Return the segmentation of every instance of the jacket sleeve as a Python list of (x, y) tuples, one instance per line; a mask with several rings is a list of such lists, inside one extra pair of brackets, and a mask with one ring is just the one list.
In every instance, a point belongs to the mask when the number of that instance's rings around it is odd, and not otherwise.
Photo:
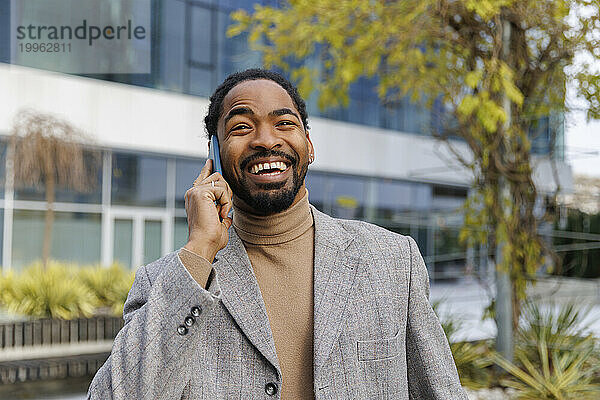
[[(149, 265), (141, 267), (137, 270), (135, 279), (124, 306), (124, 326), (115, 338), (110, 356), (94, 377), (87, 394), (87, 399), (180, 399), (185, 387), (191, 379), (190, 362), (198, 346), (199, 334), (210, 310), (220, 299), (220, 287), (215, 273), (207, 290), (201, 287), (182, 263), (177, 253), (171, 253)], [(148, 270), (161, 270), (152, 281)]]
[(410, 399), (437, 399), (441, 400), (456, 399), (468, 399), (461, 385), (449, 345), (440, 323), (429, 302), (429, 280), (427, 271), (424, 261), (414, 240), (408, 236), (410, 248), (410, 273), (406, 347), (407, 355), (408, 382)]

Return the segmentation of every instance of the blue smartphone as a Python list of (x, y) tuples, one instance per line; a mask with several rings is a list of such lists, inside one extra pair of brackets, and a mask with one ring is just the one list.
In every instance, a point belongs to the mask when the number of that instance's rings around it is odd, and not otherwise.
[[(213, 160), (213, 169), (212, 173), (217, 172), (223, 176), (222, 169), (220, 158), (219, 142), (216, 134), (211, 135), (209, 153), (208, 157)], [(229, 212), (227, 216), (231, 218), (233, 214), (233, 207)]]
[(209, 153), (208, 158), (213, 159), (213, 169), (212, 173), (217, 172), (223, 175), (222, 170), (220, 158), (219, 144), (218, 139), (216, 134), (212, 134), (211, 137)]

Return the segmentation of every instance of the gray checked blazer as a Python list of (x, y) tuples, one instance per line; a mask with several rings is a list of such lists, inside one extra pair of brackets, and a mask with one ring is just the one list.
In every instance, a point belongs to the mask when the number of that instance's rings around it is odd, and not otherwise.
[[(364, 222), (331, 218), (311, 206), (315, 224), (314, 286), (314, 394), (316, 399), (465, 399), (446, 337), (428, 301), (429, 287), (425, 264), (413, 239)], [(94, 377), (88, 392), (88, 399), (279, 399), (282, 377), (263, 299), (242, 241), (231, 227), (227, 246), (218, 253), (213, 264), (216, 273), (207, 291), (201, 288), (184, 267), (175, 251), (139, 269), (124, 308), (125, 325), (115, 339), (111, 355)]]

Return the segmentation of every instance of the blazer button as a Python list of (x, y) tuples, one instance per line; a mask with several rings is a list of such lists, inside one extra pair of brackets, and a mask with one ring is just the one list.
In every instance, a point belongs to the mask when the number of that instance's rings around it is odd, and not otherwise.
[(270, 396), (275, 396), (273, 395), (277, 394), (278, 389), (276, 384), (271, 382), (270, 382), (265, 385), (265, 390), (266, 394)]
[(187, 327), (189, 327), (193, 326), (195, 322), (195, 318), (191, 316), (188, 315), (185, 319), (184, 322)]
[(188, 328), (186, 326), (182, 325), (179, 325), (177, 329), (178, 334), (184, 336), (182, 335), (186, 335), (188, 332)]
[(202, 309), (198, 306), (195, 306), (191, 308), (191, 315), (196, 318), (200, 316), (201, 310)]

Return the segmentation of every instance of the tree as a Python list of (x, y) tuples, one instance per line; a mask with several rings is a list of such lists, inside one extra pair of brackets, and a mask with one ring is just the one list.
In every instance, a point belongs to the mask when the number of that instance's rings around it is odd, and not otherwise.
[[(535, 131), (537, 121), (544, 116), (567, 113), (570, 107), (565, 102), (565, 82), (572, 82), (586, 107), (588, 118), (598, 118), (600, 114), (600, 76), (595, 75), (590, 63), (600, 60), (599, 0), (348, 0), (297, 0), (288, 2), (280, 8), (257, 6), (252, 14), (240, 10), (231, 15), (236, 23), (228, 30), (231, 36), (248, 30), (251, 47), (262, 52), (265, 65), (279, 67), (289, 71), (305, 97), (317, 88), (320, 108), (348, 104), (348, 87), (360, 77), (378, 77), (378, 95), (385, 101), (406, 97), (430, 107), (442, 105), (445, 128), (432, 133), (448, 144), (462, 164), (473, 172), (473, 190), (465, 205), (465, 222), (460, 238), (471, 245), (482, 243), (492, 249), (502, 242), (501, 255), (496, 253), (497, 267), (510, 276), (513, 296), (513, 325), (517, 324), (527, 281), (545, 261), (551, 250), (538, 234), (539, 217), (533, 212), (539, 196), (532, 178), (531, 133)], [(450, 135), (459, 137), (470, 148), (471, 156), (466, 159), (455, 150)], [(575, 55), (582, 56), (586, 62), (575, 64)]]
[(93, 189), (95, 185), (94, 177), (97, 172), (99, 158), (97, 153), (86, 151), (84, 145), (89, 139), (80, 131), (67, 122), (50, 115), (39, 113), (29, 110), (19, 112), (13, 126), (10, 147), (14, 176), (15, 186), (31, 185), (44, 188), (47, 207), (45, 218), (42, 253), (42, 261), (45, 269), (49, 258), (52, 241), (52, 228), (54, 220), (54, 206), (56, 189), (60, 187), (83, 192)]

